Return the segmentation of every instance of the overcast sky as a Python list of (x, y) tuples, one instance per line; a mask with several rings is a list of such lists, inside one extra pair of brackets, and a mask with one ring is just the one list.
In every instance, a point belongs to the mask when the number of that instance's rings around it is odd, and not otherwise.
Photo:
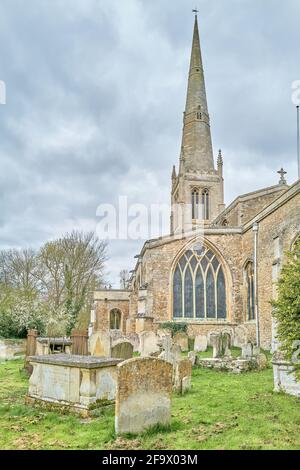
[[(127, 195), (131, 203), (169, 203), (171, 166), (178, 163), (192, 34), (194, 1), (184, 0), (18, 0), (1, 0), (0, 17), (0, 77), (7, 85), (7, 105), (0, 105), (0, 240), (1, 248), (39, 246), (44, 242), (73, 229), (94, 230), (98, 221), (96, 211), (100, 203), (117, 203), (119, 195)], [(215, 157), (220, 147), (224, 156), (226, 203), (238, 195), (277, 183), (279, 176), (275, 173), (283, 166), (288, 172), (288, 182), (293, 183), (297, 179), (295, 106), (291, 103), (292, 81), (300, 80), (299, 33), (300, 1), (295, 0), (198, 0), (199, 22)], [(114, 241), (109, 246), (108, 279), (118, 288), (118, 273), (122, 268), (133, 269), (133, 256), (139, 252), (143, 241)]]

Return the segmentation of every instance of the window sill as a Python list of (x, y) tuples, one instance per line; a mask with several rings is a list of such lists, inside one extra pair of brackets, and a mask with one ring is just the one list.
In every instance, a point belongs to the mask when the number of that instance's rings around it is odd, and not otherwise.
[(217, 324), (232, 323), (227, 319), (210, 319), (204, 318), (206, 319), (188, 318), (183, 318), (177, 319), (179, 318), (174, 319), (174, 317), (172, 321), (175, 323), (185, 323), (204, 324), (212, 324), (212, 323)]

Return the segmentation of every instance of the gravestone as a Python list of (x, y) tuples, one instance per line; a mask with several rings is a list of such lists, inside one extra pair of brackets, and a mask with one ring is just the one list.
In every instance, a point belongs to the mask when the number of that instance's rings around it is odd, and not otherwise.
[(176, 365), (174, 379), (174, 384), (173, 388), (175, 392), (182, 393), (182, 394), (188, 391), (191, 387), (192, 364), (190, 360), (191, 359), (183, 359), (176, 363)]
[(140, 344), (140, 353), (142, 357), (146, 357), (151, 355), (151, 354), (159, 352), (160, 350), (158, 343), (158, 338), (154, 332), (153, 332), (146, 331), (139, 334)]
[(134, 358), (123, 362), (117, 366), (117, 385), (115, 415), (115, 430), (117, 434), (137, 433), (141, 433), (147, 429), (158, 424), (165, 425), (169, 424), (171, 419), (172, 370), (172, 365), (160, 359), (147, 357), (149, 358)]
[(233, 342), (234, 346), (242, 348), (243, 346), (244, 345), (248, 343), (250, 339), (249, 336), (249, 334), (247, 328), (243, 325), (239, 325), (235, 328), (234, 335), (234, 340)]
[(173, 339), (174, 343), (179, 345), (181, 349), (182, 352), (187, 352), (189, 348), (188, 345), (188, 336), (186, 333), (182, 332), (177, 332), (179, 333), (176, 333)]
[(223, 333), (212, 333), (210, 336), (210, 341), (213, 348), (213, 358), (231, 357), (231, 353), (230, 349), (231, 345), (231, 337), (229, 333), (225, 332)]
[(196, 362), (196, 353), (195, 351), (191, 351), (188, 353), (188, 357), (192, 364), (192, 366), (194, 366)]
[(130, 342), (133, 346), (133, 351), (138, 353), (140, 344), (139, 335), (135, 333), (129, 333), (131, 334), (127, 334), (124, 338), (125, 340)]
[(223, 357), (231, 357), (231, 350), (230, 352), (231, 344), (231, 337), (230, 333), (226, 332), (222, 332), (224, 333), (221, 333), (221, 342), (222, 351), (221, 353)]
[(211, 333), (210, 338), (210, 343), (213, 348), (213, 358), (217, 358), (222, 357), (221, 339), (221, 335), (218, 333)]
[(242, 358), (245, 359), (251, 359), (253, 356), (253, 344), (251, 343), (247, 343), (242, 346)]
[(111, 357), (114, 358), (118, 358), (126, 360), (132, 358), (133, 354), (133, 346), (130, 342), (122, 340), (119, 340), (119, 341), (115, 343), (113, 347), (111, 349)]
[(208, 341), (206, 336), (204, 335), (199, 335), (195, 337), (194, 350), (196, 352), (205, 352), (207, 349), (208, 345)]
[(89, 339), (89, 351), (92, 356), (103, 357), (110, 357), (111, 355), (111, 337), (109, 333), (110, 332), (106, 332), (98, 331), (94, 333), (93, 333), (91, 337)]
[(175, 369), (175, 367), (177, 362), (180, 360), (181, 356), (181, 349), (179, 345), (178, 344), (174, 344), (171, 336), (169, 335), (164, 338), (162, 342), (163, 351), (160, 353), (159, 357), (164, 360), (172, 364)]

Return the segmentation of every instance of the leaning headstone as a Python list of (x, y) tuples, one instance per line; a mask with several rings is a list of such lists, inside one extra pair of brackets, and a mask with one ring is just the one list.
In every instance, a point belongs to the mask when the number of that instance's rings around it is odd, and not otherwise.
[(187, 352), (189, 348), (188, 347), (188, 336), (186, 333), (182, 332), (177, 332), (179, 333), (176, 333), (173, 339), (175, 344), (177, 344), (181, 347), (181, 351), (183, 352)]
[(142, 357), (146, 357), (151, 355), (152, 354), (160, 351), (160, 349), (158, 343), (158, 338), (154, 332), (145, 331), (145, 332), (140, 333), (139, 337), (140, 339), (140, 353)]
[(178, 362), (176, 366), (174, 379), (174, 383), (173, 390), (179, 393), (184, 393), (188, 391), (191, 387), (191, 383), (192, 365), (191, 361), (188, 359), (183, 359)]
[(136, 358), (125, 361), (117, 366), (118, 371), (115, 413), (115, 430), (117, 434), (126, 434), (130, 433), (134, 434), (141, 433), (147, 429), (158, 424), (165, 425), (169, 424), (171, 419), (172, 370), (172, 365), (160, 359), (159, 358)]
[(199, 335), (195, 337), (194, 350), (196, 352), (204, 352), (207, 350), (208, 344), (207, 337), (204, 335)]
[(93, 333), (91, 337), (89, 339), (89, 351), (92, 356), (103, 357), (111, 357), (111, 337), (109, 333), (110, 332), (105, 332), (100, 331)]
[(196, 361), (196, 353), (195, 351), (191, 351), (188, 353), (188, 357), (192, 364), (192, 366), (194, 366)]
[(130, 342), (121, 340), (119, 340), (111, 349), (111, 357), (114, 358), (118, 358), (126, 360), (132, 358), (133, 354), (133, 346)]

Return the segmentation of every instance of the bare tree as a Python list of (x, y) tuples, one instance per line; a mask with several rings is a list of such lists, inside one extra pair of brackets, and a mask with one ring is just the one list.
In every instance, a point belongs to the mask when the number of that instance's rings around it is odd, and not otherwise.
[(0, 253), (0, 282), (6, 286), (22, 290), (23, 293), (30, 295), (37, 291), (39, 288), (40, 281), (39, 266), (35, 251), (31, 249), (26, 249), (18, 250), (15, 249), (11, 250), (2, 250)]
[(123, 289), (128, 289), (129, 285), (129, 274), (128, 270), (124, 269), (120, 271), (120, 288)]

